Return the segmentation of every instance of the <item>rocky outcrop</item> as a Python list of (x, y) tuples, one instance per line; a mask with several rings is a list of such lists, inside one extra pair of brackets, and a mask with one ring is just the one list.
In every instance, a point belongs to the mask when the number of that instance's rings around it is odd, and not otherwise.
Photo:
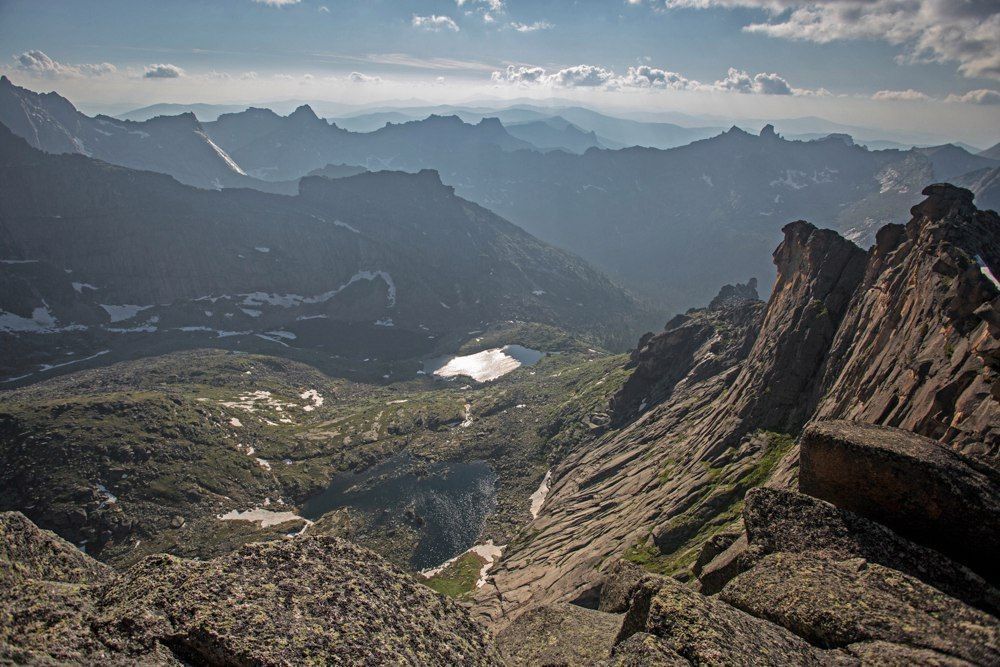
[[(909, 225), (884, 228), (868, 254), (833, 233), (800, 221), (785, 226), (785, 239), (774, 254), (779, 276), (762, 318), (747, 317), (735, 336), (723, 334), (735, 324), (731, 314), (754, 305), (686, 313), (660, 334), (645, 336), (632, 358), (633, 374), (614, 401), (620, 424), (583, 451), (575, 452), (553, 470), (553, 485), (542, 513), (511, 546), (478, 599), (480, 611), (500, 627), (532, 604), (581, 599), (583, 591), (592, 591), (618, 555), (647, 570), (689, 581), (697, 574), (702, 591), (714, 593), (776, 548), (806, 554), (806, 542), (840, 560), (861, 557), (928, 582), (982, 609), (995, 608), (993, 589), (974, 590), (986, 575), (954, 549), (980, 549), (980, 558), (992, 553), (991, 538), (971, 540), (948, 551), (940, 542), (929, 542), (882, 515), (869, 515), (885, 527), (864, 523), (857, 507), (852, 515), (809, 509), (772, 531), (773, 545), (747, 525), (747, 537), (739, 537), (746, 490), (764, 484), (793, 490), (812, 462), (800, 457), (794, 438), (811, 419), (841, 419), (903, 427), (966, 453), (983, 463), (967, 463), (983, 475), (997, 457), (992, 435), (1000, 425), (994, 369), (1000, 317), (992, 269), (1000, 242), (1000, 222), (994, 213), (974, 210), (969, 192), (940, 184), (926, 189), (927, 200), (914, 208)], [(913, 502), (929, 501), (932, 489), (913, 489)], [(865, 650), (883, 653), (898, 642), (888, 639)], [(718, 354), (708, 341), (735, 340)], [(844, 497), (859, 483), (845, 481)], [(620, 591), (612, 608), (622, 608)], [(901, 498), (907, 481), (899, 479)]]
[(667, 648), (695, 664), (748, 664), (752, 655), (757, 664), (776, 665), (818, 665), (827, 662), (824, 652), (783, 628), (745, 613), (717, 599), (704, 596), (669, 578), (645, 581), (634, 591), (631, 604), (617, 641), (622, 642), (635, 633), (644, 632), (660, 638)]
[(615, 646), (610, 663), (611, 667), (685, 667), (691, 664), (670, 648), (665, 641), (654, 635), (643, 632), (632, 634), (628, 639)]
[(803, 492), (882, 523), (903, 535), (923, 543), (967, 565), (995, 583), (999, 580), (996, 565), (1000, 560), (1000, 473), (990, 467), (965, 458), (934, 441), (903, 430), (849, 422), (833, 421), (812, 424), (801, 437), (799, 486)]
[(709, 310), (715, 310), (738, 306), (746, 302), (753, 302), (761, 300), (757, 291), (757, 278), (750, 278), (745, 285), (737, 283), (723, 286), (717, 296), (713, 298), (709, 305)]
[[(150, 556), (123, 574), (109, 576), (103, 567), (78, 564), (66, 565), (72, 545), (35, 528), (18, 513), (0, 514), (0, 539), (21, 572), (12, 586), (3, 586), (3, 616), (0, 625), (0, 658), (18, 662), (54, 662), (76, 664), (283, 664), (328, 663), (363, 665), (397, 663), (436, 665), (470, 664), (501, 665), (483, 630), (458, 605), (424, 587), (371, 552), (334, 537), (306, 537), (252, 545), (211, 561), (191, 561), (165, 555)], [(67, 573), (84, 572), (75, 583), (66, 583)]]
[(967, 606), (910, 576), (861, 559), (837, 562), (807, 554), (780, 553), (767, 556), (752, 569), (738, 576), (721, 591), (720, 599), (756, 617), (776, 623), (817, 646), (828, 648), (845, 648), (858, 643), (880, 641), (932, 651), (977, 664), (996, 664), (1000, 657), (1000, 623), (996, 618)]
[(840, 418), (899, 427), (952, 445), (969, 454), (995, 460), (1000, 450), (1000, 421), (997, 402), (1000, 355), (1000, 296), (993, 269), (1000, 270), (1000, 219), (995, 212), (976, 210), (971, 191), (939, 183), (923, 190), (928, 199), (912, 208), (913, 217), (905, 227), (893, 225), (882, 228), (869, 255), (867, 271), (831, 348), (823, 379), (823, 399), (815, 415), (822, 419)]
[(509, 667), (547, 665), (583, 666), (599, 664), (608, 659), (611, 653), (614, 639), (621, 625), (623, 615), (603, 612), (563, 603), (536, 607), (522, 615), (498, 634), (496, 638), (496, 645), (501, 656)]
[[(800, 493), (759, 487), (747, 493), (743, 514), (747, 534), (741, 538), (764, 554), (779, 552), (817, 554), (833, 560), (864, 559), (913, 576), (956, 598), (995, 614), (1000, 610), (1000, 593), (977, 574), (932, 549), (902, 537), (885, 526), (825, 501)], [(926, 533), (918, 537), (929, 538), (933, 533)], [(738, 573), (734, 571), (723, 584)]]

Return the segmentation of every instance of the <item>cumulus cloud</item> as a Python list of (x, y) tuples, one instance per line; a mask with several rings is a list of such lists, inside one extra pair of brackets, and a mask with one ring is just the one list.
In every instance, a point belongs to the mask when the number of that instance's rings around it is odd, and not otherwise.
[(542, 83), (546, 83), (546, 73), (545, 69), (540, 67), (518, 66), (508, 65), (505, 70), (493, 72), (491, 78), (495, 83), (504, 83), (524, 85), (528, 85)]
[(619, 75), (609, 69), (593, 65), (579, 65), (550, 72), (540, 67), (510, 65), (504, 70), (492, 72), (492, 80), (496, 83), (526, 86), (539, 85), (568, 88), (602, 88), (610, 90), (641, 89), (678, 90), (713, 92), (725, 92), (766, 95), (829, 95), (825, 89), (814, 90), (794, 88), (782, 77), (773, 73), (752, 74), (730, 67), (727, 77), (712, 84), (704, 84), (676, 72), (645, 65), (629, 67), (624, 75)]
[(793, 95), (794, 91), (785, 79), (774, 73), (760, 73), (753, 75), (735, 68), (729, 68), (726, 78), (715, 82), (715, 86), (718, 90), (748, 94), (753, 93), (767, 95)]
[(589, 65), (579, 65), (562, 69), (550, 75), (552, 84), (561, 87), (599, 87), (611, 83), (615, 77), (614, 72), (599, 66)]
[(356, 71), (350, 73), (347, 78), (350, 82), (359, 84), (374, 83), (381, 83), (382, 81), (381, 77), (368, 75)]
[(696, 90), (704, 87), (697, 81), (689, 79), (680, 74), (646, 65), (635, 67), (629, 67), (626, 73), (619, 83), (625, 87), (652, 88), (678, 90)]
[(458, 32), (459, 28), (453, 19), (447, 16), (437, 15), (421, 16), (413, 15), (411, 21), (413, 27), (427, 30), (436, 31), (446, 30), (454, 32)]
[(511, 22), (509, 26), (518, 32), (532, 32), (549, 29), (553, 26), (549, 23), (544, 21), (538, 21), (530, 24), (526, 24), (517, 22)]
[(1000, 105), (1000, 91), (989, 89), (978, 89), (959, 95), (952, 94), (947, 96), (945, 102), (954, 102), (981, 105)]
[(825, 43), (841, 40), (873, 40), (884, 41), (900, 48), (898, 62), (954, 62), (962, 74), (968, 77), (1000, 78), (1000, 4), (994, 0), (666, 0), (665, 4), (654, 2), (656, 6), (671, 8), (743, 7), (759, 9), (768, 13), (768, 20), (744, 26), (743, 30), (777, 38)]
[(150, 79), (170, 79), (184, 77), (184, 70), (172, 64), (163, 63), (165, 64), (152, 64), (145, 67), (143, 77)]
[(883, 101), (906, 101), (910, 102), (917, 101), (929, 101), (931, 97), (922, 92), (912, 89), (904, 90), (882, 90), (878, 91), (872, 95), (872, 100)]
[(456, 0), (457, 7), (467, 7), (466, 14), (478, 13), (484, 22), (488, 24), (496, 22), (497, 18), (505, 13), (506, 9), (504, 0)]
[(16, 68), (33, 76), (49, 78), (76, 78), (114, 74), (119, 70), (112, 63), (77, 64), (67, 64), (56, 61), (40, 50), (30, 50), (14, 56)]

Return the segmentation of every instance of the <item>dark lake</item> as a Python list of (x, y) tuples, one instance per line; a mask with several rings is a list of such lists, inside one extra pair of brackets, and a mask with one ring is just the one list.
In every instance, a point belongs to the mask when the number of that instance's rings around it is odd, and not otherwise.
[(346, 473), (337, 475), (326, 489), (306, 502), (300, 515), (313, 521), (327, 512), (345, 507), (363, 512), (376, 518), (382, 517), (401, 518), (408, 506), (425, 522), (420, 530), (420, 539), (410, 564), (416, 570), (435, 567), (475, 545), (486, 519), (496, 508), (496, 475), (486, 461), (420, 464), (420, 475), (413, 472), (413, 459), (402, 453), (360, 474)]

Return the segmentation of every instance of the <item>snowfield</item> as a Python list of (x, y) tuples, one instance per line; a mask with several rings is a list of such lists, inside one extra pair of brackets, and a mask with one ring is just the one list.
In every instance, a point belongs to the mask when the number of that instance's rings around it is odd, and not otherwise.
[(439, 358), (424, 363), (424, 371), (445, 378), (459, 376), (467, 376), (479, 382), (493, 381), (523, 366), (532, 366), (544, 356), (543, 352), (517, 345), (509, 345), (502, 348), (493, 348), (469, 355)]

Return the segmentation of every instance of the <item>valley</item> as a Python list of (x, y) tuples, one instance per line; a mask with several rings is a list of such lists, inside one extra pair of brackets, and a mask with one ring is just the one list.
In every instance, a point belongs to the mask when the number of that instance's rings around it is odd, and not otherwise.
[(617, 117), (566, 104), (340, 106), (331, 120), (298, 102), (286, 109), (198, 104), (203, 121), (179, 104), (154, 104), (119, 117), (86, 115), (58, 93), (37, 93), (0, 78), (0, 662), (13, 664), (350, 665), (990, 665), (1000, 663), (1000, 524), (1000, 216), (1000, 155), (953, 145), (923, 146), (806, 131), (829, 121), (787, 118), (752, 133), (650, 112)]

